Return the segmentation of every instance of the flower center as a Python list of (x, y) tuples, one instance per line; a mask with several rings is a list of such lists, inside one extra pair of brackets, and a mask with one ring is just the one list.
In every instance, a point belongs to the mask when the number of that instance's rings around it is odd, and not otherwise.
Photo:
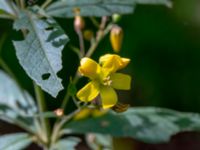
[(111, 78), (109, 77), (111, 76), (107, 76), (107, 77), (103, 79), (103, 85), (107, 86), (111, 86), (112, 82)]

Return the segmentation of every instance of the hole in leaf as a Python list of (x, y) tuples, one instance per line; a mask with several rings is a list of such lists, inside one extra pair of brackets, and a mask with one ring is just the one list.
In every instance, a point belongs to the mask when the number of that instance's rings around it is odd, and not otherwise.
[(53, 27), (51, 26), (44, 29), (48, 31), (50, 30), (53, 30)]
[(50, 73), (47, 73), (42, 75), (42, 79), (45, 80), (49, 79), (50, 75)]

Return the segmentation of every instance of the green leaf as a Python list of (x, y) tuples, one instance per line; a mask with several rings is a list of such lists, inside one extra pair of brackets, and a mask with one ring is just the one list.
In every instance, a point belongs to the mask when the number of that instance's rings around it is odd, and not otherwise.
[(33, 116), (37, 111), (37, 108), (31, 96), (26, 92), (20, 89), (17, 85), (7, 74), (0, 70), (0, 119), (7, 121), (11, 123), (20, 122), (20, 121), (27, 125), (31, 128), (33, 124), (33, 122), (32, 118), (27, 118), (25, 117), (29, 115)]
[(21, 150), (25, 148), (32, 142), (32, 138), (26, 133), (18, 133), (14, 134), (9, 134), (0, 136), (0, 149), (3, 150)]
[[(90, 134), (92, 133), (89, 134), (86, 136), (86, 140), (88, 145), (92, 150), (96, 150), (100, 148), (102, 149), (100, 150), (113, 150), (113, 145), (112, 147), (113, 142), (112, 137), (108, 135), (96, 134)], [(93, 141), (91, 141), (91, 138), (95, 140)]]
[(172, 4), (171, 0), (135, 0), (136, 3), (141, 4), (148, 4), (161, 5), (165, 5), (169, 7), (173, 6), (172, 5)]
[(72, 79), (70, 79), (70, 82), (67, 89), (68, 90), (70, 95), (73, 96), (75, 96), (76, 92), (77, 94), (77, 90), (76, 86), (72, 81)]
[(133, 7), (134, 1), (132, 0), (89, 0), (75, 0), (77, 1), (71, 0), (60, 0), (58, 1), (53, 3), (46, 9), (47, 13), (47, 14), (58, 17), (71, 17), (75, 16), (74, 10), (80, 9), (80, 15), (83, 16), (109, 16), (115, 13), (124, 14), (132, 13), (133, 11)]
[(80, 139), (73, 137), (68, 137), (60, 140), (54, 145), (53, 146), (51, 149), (52, 150), (65, 150), (66, 149), (71, 150), (75, 150), (75, 146), (80, 142)]
[(160, 4), (164, 5), (171, 6), (171, 4), (170, 0), (83, 0), (75, 0), (77, 1), (71, 0), (59, 0), (59, 1), (52, 3), (46, 10), (47, 14), (57, 17), (73, 17), (77, 14), (75, 14), (75, 10), (80, 10), (80, 15), (83, 16), (98, 16), (96, 17), (105, 16), (111, 16), (111, 15), (116, 13), (119, 14), (128, 14), (132, 13), (136, 4)]
[(9, 6), (12, 5), (14, 6), (12, 2), (10, 2), (7, 0), (0, 0), (0, 14), (9, 13), (10, 14), (14, 14), (14, 13), (11, 7)]
[(200, 131), (200, 115), (193, 113), (183, 113), (166, 109), (150, 107), (146, 107), (142, 108), (132, 108), (125, 112), (120, 114), (113, 113), (109, 113), (101, 117), (97, 118), (90, 118), (82, 120), (77, 121), (73, 121), (65, 125), (65, 133), (89, 133), (87, 132), (95, 133), (108, 134), (113, 136), (126, 137), (130, 137), (149, 143), (158, 143), (165, 142), (169, 141), (171, 136), (180, 132), (185, 131)]
[(21, 65), (29, 76), (44, 90), (50, 94), (54, 97), (56, 97), (59, 91), (63, 89), (63, 87), (61, 83), (61, 79), (57, 75), (58, 71), (62, 70), (62, 62), (61, 57), (62, 53), (61, 53), (65, 45), (69, 40), (62, 29), (56, 22), (56, 21), (51, 18), (39, 18), (31, 12), (24, 12), (20, 14), (20, 18), (15, 21), (14, 26), (15, 30), (28, 30), (28, 33), (23, 41), (15, 41), (13, 42), (16, 49), (16, 53), (18, 58)]

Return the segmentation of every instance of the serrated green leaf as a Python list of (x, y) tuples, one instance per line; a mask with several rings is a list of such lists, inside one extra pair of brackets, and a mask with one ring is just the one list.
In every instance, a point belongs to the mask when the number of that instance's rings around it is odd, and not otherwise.
[(157, 4), (171, 6), (171, 1), (169, 0), (83, 0), (59, 0), (59, 1), (52, 3), (46, 10), (47, 14), (57, 17), (73, 17), (76, 15), (75, 10), (80, 10), (80, 15), (83, 16), (98, 16), (96, 17), (105, 16), (111, 16), (111, 15), (116, 13), (119, 14), (128, 14), (132, 13), (136, 4)]
[(68, 86), (68, 89), (67, 89), (70, 95), (73, 96), (77, 93), (77, 89), (75, 84), (73, 83), (72, 82), (71, 80)]
[(108, 134), (113, 136), (126, 137), (130, 137), (149, 143), (158, 143), (165, 142), (169, 141), (171, 136), (180, 132), (185, 131), (200, 131), (200, 115), (193, 113), (183, 113), (166, 109), (149, 107), (145, 107), (143, 108), (134, 108), (130, 109), (126, 112), (119, 114), (114, 113), (110, 113), (101, 117), (97, 118), (90, 118), (83, 120), (77, 121), (73, 121), (70, 123), (65, 125), (65, 132), (70, 133), (86, 133), (90, 132), (95, 133)]
[(53, 146), (51, 149), (52, 150), (65, 150), (66, 149), (71, 150), (75, 150), (75, 147), (80, 141), (81, 140), (75, 137), (68, 137), (60, 140), (54, 145)]
[(26, 133), (18, 133), (14, 134), (9, 134), (1, 136), (0, 137), (0, 150), (21, 150), (25, 148), (32, 142), (32, 138)]
[(61, 57), (64, 46), (69, 40), (62, 29), (56, 22), (56, 21), (51, 18), (46, 18), (42, 19), (37, 17), (37, 16), (30, 12), (23, 12), (18, 19), (14, 22), (14, 28), (17, 30), (28, 30), (28, 33), (23, 41), (13, 41), (16, 51), (17, 57), (21, 65), (29, 76), (44, 90), (50, 94), (54, 97), (56, 97), (59, 91), (63, 89), (63, 87), (61, 83), (61, 79), (57, 75), (58, 71), (62, 70), (62, 62)]
[(17, 85), (7, 74), (0, 70), (0, 119), (7, 121), (11, 123), (20, 122), (20, 121), (27, 125), (31, 128), (35, 128), (33, 126), (33, 120), (30, 118), (26, 118), (27, 115), (32, 115), (32, 116), (37, 112), (37, 108), (31, 96), (26, 92), (20, 89)]

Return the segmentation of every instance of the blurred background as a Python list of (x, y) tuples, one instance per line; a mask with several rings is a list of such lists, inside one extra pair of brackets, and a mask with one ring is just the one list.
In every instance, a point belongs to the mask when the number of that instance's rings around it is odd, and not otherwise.
[[(163, 107), (186, 112), (196, 112), (200, 113), (200, 0), (173, 0), (173, 8), (167, 8), (163, 6), (142, 5), (138, 5), (135, 10), (134, 14), (123, 16), (119, 24), (124, 29), (124, 40), (121, 52), (120, 53), (121, 56), (131, 58), (131, 64), (123, 71), (131, 75), (133, 79), (131, 92), (119, 92), (120, 102), (129, 103), (134, 107), (141, 106), (150, 106)], [(33, 93), (32, 81), (27, 76), (19, 65), (15, 55), (15, 52), (11, 41), (22, 38), (17, 36), (16, 31), (12, 31), (12, 22), (8, 21), (0, 20), (0, 37), (3, 33), (8, 35), (6, 42), (3, 47), (2, 55), (5, 60), (22, 83), (23, 87)], [(130, 146), (130, 150), (135, 146), (139, 150), (195, 150), (200, 149), (200, 135), (197, 133), (183, 133), (173, 137), (170, 143), (158, 145), (151, 145), (130, 140), (119, 140), (126, 143), (129, 142), (134, 146)], [(63, 53), (63, 65), (64, 67), (58, 75), (63, 78), (63, 83), (66, 88), (70, 77), (75, 73), (75, 69), (79, 64), (78, 60), (75, 54), (66, 46), (66, 47)], [(57, 19), (70, 38), (70, 42), (77, 45), (78, 39), (73, 28), (73, 19)], [(109, 36), (107, 36), (101, 43), (96, 52), (94, 53), (93, 58), (97, 60), (100, 55), (107, 53), (113, 53), (109, 40)], [(56, 100), (47, 95), (48, 105), (49, 109), (53, 110), (58, 107), (63, 98), (64, 90)], [(1, 122), (0, 127), (0, 132), (7, 132), (5, 126)], [(87, 20), (88, 28), (91, 28), (91, 22)]]

